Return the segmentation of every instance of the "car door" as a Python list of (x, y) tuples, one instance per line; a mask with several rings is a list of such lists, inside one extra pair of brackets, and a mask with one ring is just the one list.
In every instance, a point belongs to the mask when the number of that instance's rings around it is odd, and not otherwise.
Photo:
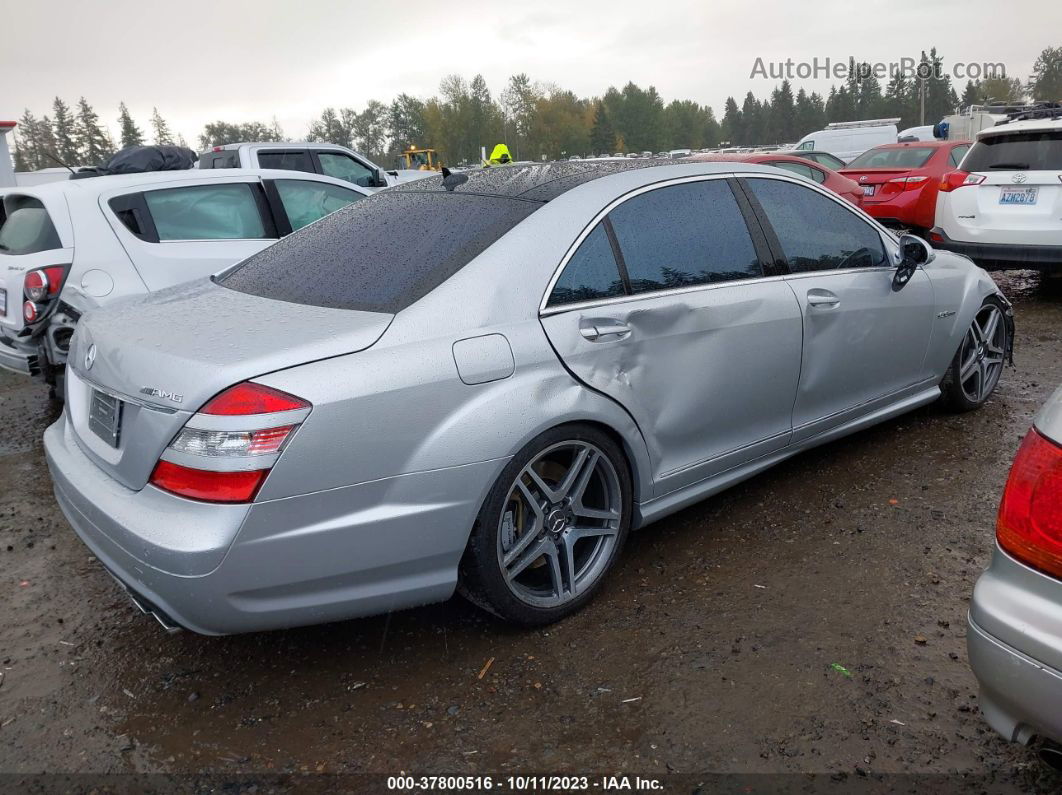
[(555, 278), (542, 312), (542, 323), (557, 353), (576, 378), (620, 403), (639, 425), (650, 451), (657, 494), (663, 494), (786, 446), (790, 438), (792, 403), (800, 370), (800, 308), (783, 280), (765, 277), (766, 244), (757, 225), (750, 234), (751, 207), (725, 178), (707, 178), (656, 186), (622, 199), (588, 229)]
[(791, 272), (784, 278), (799, 302), (803, 317), (803, 346), (800, 379), (793, 411), (794, 443), (822, 432), (911, 392), (926, 381), (925, 357), (935, 308), (931, 281), (920, 268), (902, 291), (893, 290), (892, 283), (896, 265), (895, 244), (883, 236), (879, 229), (836, 197), (810, 186), (785, 178), (750, 177), (743, 180), (751, 200), (761, 213), (768, 238)]
[(283, 236), (301, 228), (337, 210), (363, 198), (365, 194), (353, 189), (320, 180), (292, 179), (279, 179), (264, 181), (266, 192), (273, 205), (279, 233)]
[(171, 183), (123, 194), (101, 196), (101, 206), (147, 288), (152, 291), (210, 275), (259, 251), (279, 237), (259, 180), (224, 179), (190, 184)]

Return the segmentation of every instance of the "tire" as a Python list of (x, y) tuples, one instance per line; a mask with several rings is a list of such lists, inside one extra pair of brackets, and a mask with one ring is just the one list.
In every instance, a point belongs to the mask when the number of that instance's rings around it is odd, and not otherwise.
[[(966, 412), (980, 408), (993, 395), (1003, 369), (1008, 349), (1010, 329), (1004, 304), (994, 295), (984, 300), (973, 321), (965, 333), (941, 384), (942, 399), (945, 405), (957, 412)], [(986, 328), (994, 316), (995, 320), (991, 329)]]
[(581, 609), (593, 598), (620, 554), (630, 528), (632, 513), (632, 483), (628, 462), (619, 445), (607, 433), (587, 424), (567, 424), (550, 430), (536, 437), (514, 456), (497, 479), (480, 510), (461, 564), (459, 591), (472, 602), (507, 621), (528, 627), (551, 624)]

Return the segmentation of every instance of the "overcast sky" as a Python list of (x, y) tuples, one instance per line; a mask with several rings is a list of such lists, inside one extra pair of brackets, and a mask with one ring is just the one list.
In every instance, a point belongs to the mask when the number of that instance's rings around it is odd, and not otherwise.
[[(205, 121), (278, 120), (288, 138), (304, 137), (310, 120), (327, 105), (361, 107), (371, 97), (387, 102), (401, 91), (425, 98), (436, 93), (441, 76), (482, 74), (496, 96), (512, 73), (525, 72), (537, 81), (556, 83), (585, 97), (631, 81), (656, 87), (665, 100), (688, 98), (711, 105), (719, 117), (727, 95), (767, 94), (777, 81), (749, 78), (758, 56), (766, 62), (857, 59), (889, 63), (936, 45), (949, 69), (953, 63), (1004, 62), (1010, 75), (1026, 80), (1037, 55), (1045, 46), (1062, 46), (1062, 2), (1055, 0), (825, 0), (802, 4), (791, 0), (729, 0), (473, 2), (464, 0), (381, 2), (263, 0), (191, 4), (119, 0), (93, 3), (82, 0), (0, 0), (0, 119), (18, 118), (27, 107), (38, 115), (49, 112), (54, 95), (73, 103), (83, 94), (116, 134), (117, 105), (123, 99), (143, 128), (154, 106), (193, 146)], [(794, 81), (810, 90), (828, 90), (830, 79)]]

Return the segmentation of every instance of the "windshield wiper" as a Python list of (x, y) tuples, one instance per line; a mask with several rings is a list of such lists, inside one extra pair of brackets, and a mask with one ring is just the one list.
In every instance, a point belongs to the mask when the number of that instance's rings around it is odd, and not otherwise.
[(988, 167), (991, 169), (1024, 170), (1029, 169), (1029, 163), (1012, 163), (1002, 162), (992, 164)]

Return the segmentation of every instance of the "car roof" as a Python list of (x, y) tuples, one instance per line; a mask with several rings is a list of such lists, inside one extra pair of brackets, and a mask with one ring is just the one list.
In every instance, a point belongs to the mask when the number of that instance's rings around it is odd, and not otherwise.
[[(272, 179), (308, 179), (318, 182), (323, 175), (279, 169), (247, 169), (227, 168), (214, 170), (187, 169), (178, 171), (156, 171), (131, 174), (111, 175), (54, 181), (33, 186), (15, 187), (0, 189), (0, 195), (13, 193), (42, 196), (61, 194), (71, 191), (90, 193), (101, 193), (114, 189), (143, 186), (162, 183), (230, 181), (234, 178), (249, 177)], [(359, 192), (367, 192), (351, 184), (343, 183)]]
[(1053, 119), (1033, 119), (1011, 122), (984, 129), (977, 133), (977, 139), (994, 135), (1012, 133), (1044, 131), (1062, 131), (1062, 117)]
[[(605, 160), (563, 161), (523, 166), (504, 166), (454, 173), (450, 176), (452, 192), (496, 196), (525, 200), (547, 202), (578, 186), (597, 179), (624, 172), (642, 169), (659, 168), (677, 169), (686, 166), (694, 173), (724, 173), (734, 170), (723, 164), (688, 162), (688, 157), (678, 161), (660, 158), (625, 159)], [(434, 176), (389, 188), (385, 193), (402, 192), (447, 192), (443, 176)], [(467, 177), (455, 185), (453, 179)]]
[(347, 147), (331, 143), (323, 142), (293, 141), (274, 142), (264, 141), (250, 141), (225, 144), (211, 147), (203, 152), (206, 154), (214, 151), (223, 150), (230, 150), (237, 149), (244, 146), (265, 147), (284, 149), (296, 148), (300, 149), (312, 147), (318, 149), (341, 149), (347, 151)]
[(967, 144), (971, 142), (964, 140), (936, 140), (934, 141), (911, 141), (883, 144), (878, 145), (867, 151), (890, 149), (897, 149), (917, 147), (918, 148), (942, 148), (950, 145), (961, 144)]

